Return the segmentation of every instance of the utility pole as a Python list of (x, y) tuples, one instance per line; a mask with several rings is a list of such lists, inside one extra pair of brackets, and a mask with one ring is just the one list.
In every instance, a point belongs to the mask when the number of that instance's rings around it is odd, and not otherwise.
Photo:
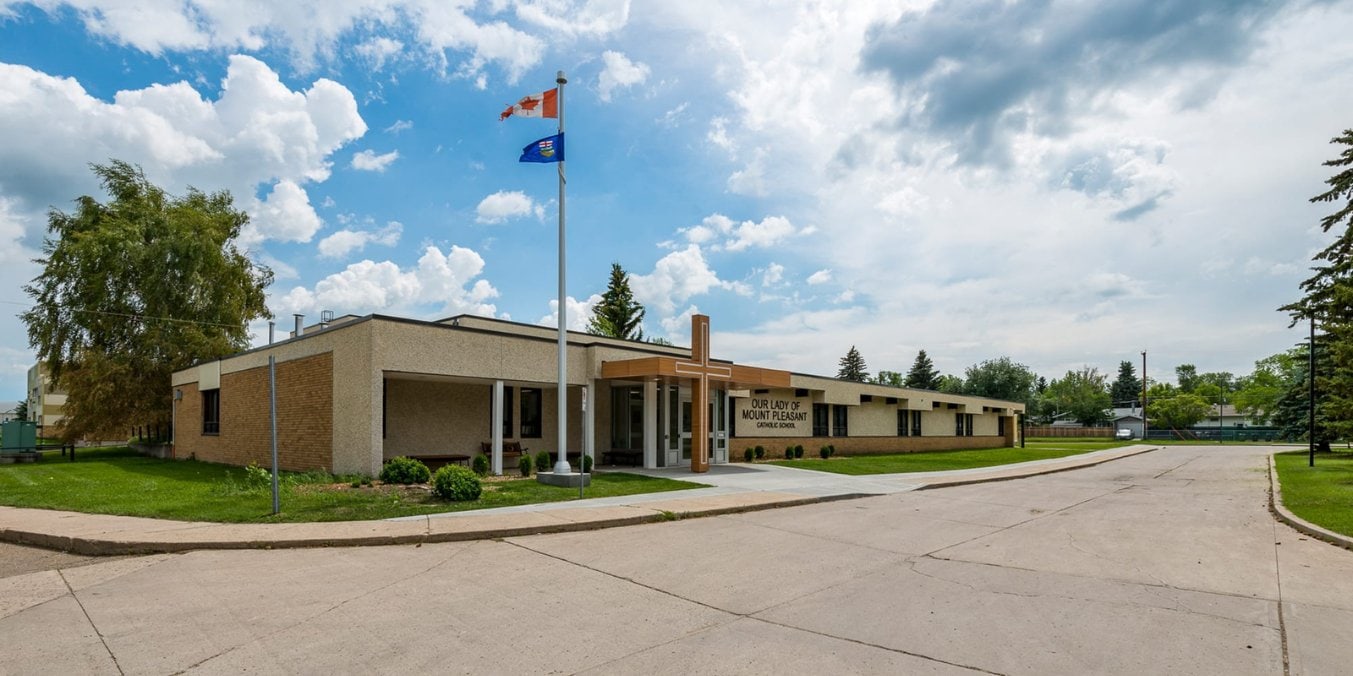
[(1149, 425), (1147, 418), (1147, 362), (1146, 360), (1147, 354), (1146, 350), (1141, 352), (1142, 360), (1142, 387), (1141, 398), (1142, 404), (1143, 440), (1144, 442), (1148, 439)]

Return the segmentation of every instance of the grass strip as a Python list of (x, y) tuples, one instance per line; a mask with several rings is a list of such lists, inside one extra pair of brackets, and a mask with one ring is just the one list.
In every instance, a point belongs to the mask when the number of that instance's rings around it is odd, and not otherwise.
[(1353, 451), (1316, 454), (1314, 467), (1308, 467), (1308, 452), (1304, 451), (1275, 454), (1275, 462), (1284, 505), (1298, 517), (1344, 535), (1353, 536)]
[(819, 458), (772, 461), (775, 465), (850, 475), (863, 475), (957, 470), (1004, 465), (1030, 461), (1052, 459), (1130, 445), (1124, 442), (1069, 440), (1029, 442), (1026, 448), (997, 448), (859, 456), (838, 456), (823, 460)]
[[(476, 502), (446, 502), (423, 490), (389, 486), (352, 488), (351, 483), (361, 477), (337, 477), (324, 472), (280, 473), (282, 514), (271, 516), (271, 484), (250, 483), (245, 468), (187, 460), (164, 460), (142, 456), (125, 447), (95, 450), (81, 449), (76, 462), (67, 462), (53, 454), (36, 463), (0, 465), (0, 505), (181, 520), (238, 523), (305, 522), (384, 519), (395, 517), (576, 500), (578, 489), (540, 485), (534, 478), (485, 482), (483, 495)], [(609, 497), (700, 488), (703, 484), (622, 473), (595, 473), (585, 498)]]

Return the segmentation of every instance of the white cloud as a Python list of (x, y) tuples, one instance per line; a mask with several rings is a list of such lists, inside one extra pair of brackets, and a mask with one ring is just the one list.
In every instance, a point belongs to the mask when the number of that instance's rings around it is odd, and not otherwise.
[(704, 218), (701, 224), (677, 230), (691, 243), (704, 245), (709, 244), (712, 250), (742, 251), (751, 248), (765, 248), (774, 246), (793, 236), (815, 232), (810, 228), (798, 229), (784, 216), (768, 216), (758, 222), (749, 220), (737, 222), (721, 214), (716, 213)]
[(354, 47), (355, 52), (366, 59), (373, 70), (382, 70), (386, 64), (403, 51), (404, 45), (401, 41), (382, 36), (373, 38)]
[[(602, 299), (601, 294), (594, 294), (582, 302), (570, 296), (566, 296), (567, 318), (567, 330), (584, 332), (590, 321), (593, 309)], [(551, 299), (549, 303), (550, 313), (538, 319), (537, 324), (553, 327), (558, 327), (558, 299)]]
[(476, 208), (476, 221), (481, 223), (498, 224), (512, 218), (527, 216), (543, 217), (543, 206), (538, 204), (531, 198), (521, 191), (500, 191), (484, 197)]
[(712, 289), (725, 287), (723, 283), (709, 266), (699, 246), (692, 244), (683, 249), (669, 253), (656, 263), (654, 271), (647, 275), (631, 275), (631, 286), (637, 299), (642, 303), (653, 306), (663, 315), (670, 315), (675, 309), (676, 304), (684, 302), (694, 296), (706, 293)]
[(291, 180), (282, 180), (275, 185), (266, 199), (256, 208), (254, 217), (244, 229), (240, 239), (247, 245), (270, 239), (282, 241), (308, 242), (322, 226), (322, 221), (314, 210), (305, 191)]
[(599, 77), (598, 84), (598, 93), (601, 100), (609, 102), (615, 89), (626, 88), (645, 82), (649, 76), (650, 70), (646, 64), (630, 61), (623, 53), (607, 50), (602, 55), (604, 67)]
[(776, 285), (782, 281), (785, 268), (782, 265), (772, 262), (767, 267), (763, 274), (762, 285), (768, 287)]
[(807, 278), (807, 283), (810, 285), (819, 285), (832, 281), (832, 272), (828, 269), (823, 269), (815, 272)]
[(414, 125), (412, 121), (406, 120), (398, 120), (383, 130), (385, 133), (396, 134), (413, 128)]
[(488, 301), (498, 296), (498, 291), (485, 279), (474, 280), (484, 269), (484, 260), (473, 250), (453, 245), (445, 255), (437, 246), (427, 246), (414, 269), (403, 269), (393, 261), (376, 262), (365, 260), (350, 264), (342, 271), (323, 278), (310, 289), (303, 286), (294, 287), (284, 295), (273, 295), (269, 305), (275, 314), (284, 315), (295, 313), (310, 314), (327, 309), (340, 313), (362, 314), (378, 312), (415, 316), (462, 314), (496, 315), (496, 307)]
[(348, 229), (339, 230), (321, 240), (318, 247), (321, 257), (343, 259), (353, 252), (362, 250), (367, 244), (378, 244), (386, 246), (393, 246), (397, 244), (403, 231), (403, 225), (396, 221), (391, 221), (385, 227), (375, 231), (360, 231)]
[(351, 167), (357, 170), (383, 172), (400, 156), (397, 150), (378, 155), (370, 149), (357, 152), (351, 159)]

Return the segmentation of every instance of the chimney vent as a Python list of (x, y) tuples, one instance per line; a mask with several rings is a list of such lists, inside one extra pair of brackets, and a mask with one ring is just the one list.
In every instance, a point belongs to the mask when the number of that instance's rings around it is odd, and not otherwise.
[(294, 314), (293, 316), (295, 321), (294, 328), (294, 337), (298, 338), (302, 336), (304, 331), (304, 327), (303, 322), (304, 318), (304, 314)]

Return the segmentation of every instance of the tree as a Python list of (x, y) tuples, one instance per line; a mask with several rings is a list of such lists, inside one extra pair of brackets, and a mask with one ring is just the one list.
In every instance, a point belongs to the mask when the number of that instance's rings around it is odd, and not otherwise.
[(1105, 376), (1100, 374), (1095, 367), (1085, 366), (1078, 371), (1068, 371), (1063, 378), (1054, 381), (1048, 386), (1044, 396), (1050, 401), (1057, 411), (1068, 414), (1079, 423), (1086, 426), (1095, 426), (1107, 421), (1107, 410), (1111, 404)]
[(932, 390), (938, 390), (940, 375), (923, 348), (918, 353), (911, 368), (907, 374), (904, 383), (905, 387)]
[(1124, 360), (1120, 362), (1117, 378), (1110, 388), (1110, 394), (1113, 404), (1117, 405), (1124, 402), (1137, 402), (1141, 393), (1141, 380), (1136, 376), (1134, 366), (1132, 362)]
[(643, 340), (642, 323), (645, 313), (644, 306), (635, 300), (629, 284), (629, 276), (618, 263), (613, 262), (607, 289), (602, 295), (601, 301), (593, 307), (587, 330), (591, 334), (630, 340)]
[(941, 392), (949, 394), (964, 394), (964, 382), (962, 378), (954, 375), (940, 375), (938, 379), (935, 389)]
[(28, 402), (27, 399), (20, 401), (14, 410), (15, 420), (28, 420)]
[(1183, 392), (1192, 392), (1200, 382), (1196, 367), (1191, 364), (1184, 364), (1176, 367), (1175, 371), (1178, 389)]
[[(1279, 309), (1290, 314), (1293, 324), (1313, 319), (1326, 334), (1316, 340), (1328, 350), (1329, 369), (1317, 366), (1316, 380), (1319, 414), (1325, 416), (1330, 432), (1339, 438), (1353, 437), (1353, 129), (1346, 129), (1330, 143), (1344, 146), (1336, 158), (1323, 162), (1324, 166), (1341, 169), (1325, 182), (1329, 189), (1310, 199), (1313, 203), (1333, 203), (1337, 210), (1321, 219), (1321, 227), (1324, 232), (1338, 231), (1334, 241), (1312, 258), (1317, 264), (1311, 277), (1299, 285), (1305, 295), (1299, 300)], [(1323, 350), (1317, 348), (1318, 362)]]
[(1032, 401), (1037, 376), (1025, 365), (1014, 362), (1008, 357), (1004, 356), (996, 359), (983, 361), (979, 364), (968, 367), (965, 373), (964, 393), (972, 395), (1025, 403)]
[(852, 345), (846, 355), (839, 360), (839, 367), (837, 378), (847, 380), (859, 382), (868, 382), (868, 374), (866, 363), (856, 348)]
[(124, 429), (130, 425), (168, 422), (171, 409), (170, 374), (205, 359), (223, 356), (248, 347), (248, 322), (269, 316), (263, 291), (272, 280), (271, 270), (250, 261), (234, 244), (248, 216), (235, 208), (229, 192), (204, 193), (191, 187), (185, 196), (175, 197), (149, 182), (139, 167), (115, 160), (106, 165), (91, 165), (110, 199), (106, 204), (88, 196), (80, 197), (72, 215), (52, 209), (40, 264), (44, 271), (24, 289), (35, 305), (21, 315), (38, 358), (46, 362), (54, 384), (68, 392), (64, 421), (57, 432), (63, 440)]
[[(1279, 436), (1284, 439), (1295, 440), (1309, 440), (1310, 414), (1309, 347), (1303, 344), (1286, 354), (1291, 356), (1291, 377), (1286, 380), (1286, 387), (1273, 404), (1270, 423), (1279, 428)], [(1316, 405), (1314, 434), (1317, 450), (1327, 452), (1331, 450), (1331, 444), (1336, 438), (1326, 407)], [(1333, 367), (1329, 352), (1317, 343), (1316, 354), (1316, 374), (1328, 371)], [(1317, 388), (1321, 379), (1317, 376)]]
[(650, 337), (647, 342), (651, 344), (666, 346), (673, 346), (672, 342), (664, 338), (660, 337)]
[(904, 387), (904, 376), (899, 372), (884, 370), (880, 370), (874, 379), (875, 383), (893, 387)]
[(1267, 425), (1275, 411), (1280, 397), (1305, 378), (1304, 349), (1295, 349), (1256, 361), (1254, 371), (1249, 375), (1239, 379), (1232, 400), (1236, 409), (1260, 425)]
[(1208, 415), (1212, 407), (1199, 393), (1179, 392), (1174, 396), (1163, 399), (1151, 399), (1148, 415), (1152, 426), (1161, 428), (1178, 429), (1191, 427)]

